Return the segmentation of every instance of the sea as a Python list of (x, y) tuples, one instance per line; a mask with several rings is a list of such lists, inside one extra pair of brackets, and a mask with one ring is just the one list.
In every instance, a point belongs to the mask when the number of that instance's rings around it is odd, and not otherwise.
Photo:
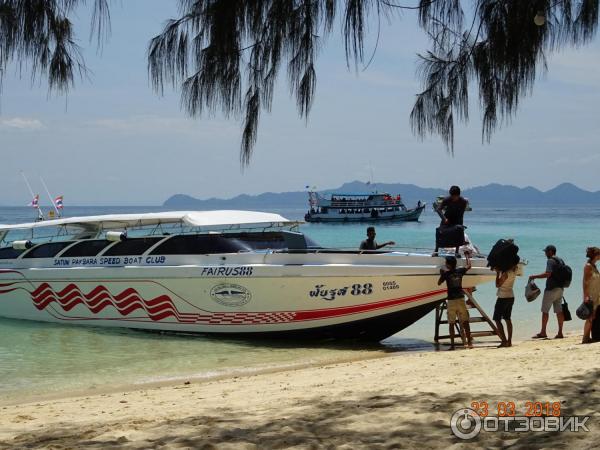
[[(195, 335), (162, 334), (122, 329), (112, 329), (0, 319), (0, 403), (15, 402), (87, 392), (97, 392), (152, 383), (215, 377), (264, 371), (392, 354), (401, 357), (409, 351), (434, 351), (439, 348), (433, 345), (434, 317), (432, 313), (410, 327), (378, 344), (363, 344), (357, 343), (232, 340)], [(547, 244), (555, 244), (559, 255), (573, 268), (573, 284), (564, 294), (573, 314), (573, 320), (565, 324), (565, 332), (581, 332), (584, 324), (573, 313), (582, 300), (582, 277), (586, 247), (592, 245), (600, 246), (600, 205), (580, 206), (557, 205), (553, 207), (507, 206), (498, 207), (473, 205), (473, 211), (465, 213), (465, 222), (470, 239), (485, 253), (499, 238), (513, 238), (520, 248), (520, 255), (528, 261), (524, 275), (514, 284), (517, 296), (513, 310), (514, 341), (527, 340), (540, 329), (540, 299), (529, 304), (523, 296), (528, 274), (544, 272), (546, 259), (542, 250)], [(393, 240), (401, 247), (432, 248), (439, 217), (429, 208), (418, 222), (377, 224), (377, 241)], [(366, 234), (366, 224), (303, 224), (300, 229), (323, 246), (344, 248), (357, 247)], [(68, 207), (64, 214), (68, 216), (165, 211), (162, 207), (90, 207)], [(30, 208), (0, 207), (0, 223), (15, 223), (31, 221), (34, 217)], [(495, 301), (495, 288), (492, 283), (479, 287), (475, 295), (481, 306), (491, 317)], [(300, 209), (271, 210), (291, 219), (302, 219), (305, 211)], [(556, 320), (552, 316), (549, 323), (549, 335), (556, 333)]]

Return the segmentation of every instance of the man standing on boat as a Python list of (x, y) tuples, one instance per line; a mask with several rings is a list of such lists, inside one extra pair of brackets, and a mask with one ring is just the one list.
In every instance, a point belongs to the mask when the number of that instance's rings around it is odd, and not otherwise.
[(450, 187), (449, 194), (435, 209), (442, 221), (439, 228), (436, 231), (436, 246), (434, 256), (436, 256), (440, 247), (455, 247), (455, 252), (457, 256), (459, 247), (464, 244), (464, 234), (463, 219), (468, 203), (466, 199), (461, 196), (461, 188), (455, 185)]
[(382, 244), (378, 244), (375, 240), (376, 233), (375, 231), (375, 227), (369, 226), (367, 229), (367, 239), (362, 241), (360, 245), (360, 250), (377, 250), (382, 248), (388, 245), (395, 245), (395, 241), (389, 241)]
[(463, 225), (464, 212), (465, 212), (468, 204), (467, 200), (461, 196), (461, 190), (459, 186), (451, 186), (449, 190), (449, 195), (441, 203), (438, 210), (441, 214), (442, 221), (442, 225), (448, 226)]

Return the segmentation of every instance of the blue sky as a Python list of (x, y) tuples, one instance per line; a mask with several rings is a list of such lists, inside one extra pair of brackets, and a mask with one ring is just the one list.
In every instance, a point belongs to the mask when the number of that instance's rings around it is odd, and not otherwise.
[[(131, 204), (139, 205), (160, 204), (173, 193), (186, 193), (200, 198), (229, 197), (239, 194), (301, 190), (308, 184), (327, 189), (355, 179), (368, 180), (371, 164), (375, 181), (412, 183), (426, 187), (443, 187), (453, 184), (469, 187), (495, 182), (548, 189), (562, 182), (572, 182), (587, 190), (600, 190), (600, 126), (600, 38), (585, 48), (566, 50), (551, 57), (548, 74), (538, 79), (532, 96), (524, 99), (513, 123), (495, 134), (491, 144), (481, 144), (480, 118), (474, 92), (470, 123), (456, 130), (455, 157), (449, 156), (436, 136), (421, 142), (411, 132), (408, 118), (419, 84), (415, 75), (417, 54), (428, 45), (411, 12), (383, 26), (377, 54), (367, 71), (356, 73), (347, 69), (339, 32), (334, 33), (325, 44), (317, 63), (317, 97), (307, 124), (298, 117), (283, 74), (278, 86), (272, 112), (262, 114), (257, 145), (250, 166), (242, 171), (239, 162), (241, 123), (221, 117), (190, 119), (179, 108), (179, 93), (167, 91), (165, 97), (157, 97), (149, 86), (146, 68), (146, 50), (149, 39), (159, 32), (165, 19), (176, 16), (176, 1), (132, 0), (112, 3), (112, 34), (100, 56), (88, 40), (89, 11), (81, 10), (77, 21), (79, 38), (91, 75), (89, 80), (80, 80), (67, 97), (48, 96), (44, 82), (32, 85), (27, 74), (20, 79), (15, 69), (5, 78), (1, 99), (0, 122), (0, 185), (2, 205), (25, 205), (30, 199), (19, 172), (25, 169), (36, 191), (41, 191), (40, 174), (53, 192), (65, 194), (65, 204)], [(366, 53), (373, 47), (376, 29), (372, 27)]]

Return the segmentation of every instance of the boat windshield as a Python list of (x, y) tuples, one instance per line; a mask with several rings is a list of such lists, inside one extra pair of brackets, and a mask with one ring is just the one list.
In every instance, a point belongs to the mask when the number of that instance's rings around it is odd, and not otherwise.
[(211, 234), (177, 235), (170, 238), (159, 245), (151, 251), (150, 255), (179, 255), (202, 254), (234, 253), (267, 250), (296, 249), (305, 249), (316, 244), (301, 233), (282, 231), (278, 232), (270, 231), (266, 232), (218, 233)]
[[(46, 228), (23, 230), (11, 230), (3, 237), (0, 252), (0, 259), (9, 259), (18, 258), (24, 250), (13, 249), (11, 243), (15, 240), (29, 240), (35, 245), (25, 253), (24, 258), (37, 258), (52, 257), (60, 253), (63, 249), (67, 248), (62, 257), (94, 256), (103, 251), (106, 256), (140, 255), (150, 250), (150, 255), (179, 255), (231, 253), (274, 250), (302, 250), (322, 247), (302, 233), (288, 230), (268, 231), (258, 231), (194, 233), (192, 229), (184, 230), (180, 227), (167, 229), (154, 227), (154, 230), (146, 230), (144, 234), (138, 230), (129, 231), (125, 240), (115, 243), (105, 239), (105, 232), (93, 237), (88, 235), (73, 236), (57, 230), (53, 232)], [(171, 236), (170, 231), (180, 231)], [(188, 232), (181, 235), (181, 231)]]
[(50, 227), (45, 227), (25, 229), (13, 229), (9, 230), (3, 234), (0, 233), (0, 247), (10, 246), (13, 241), (22, 240), (28, 240), (35, 244), (51, 242), (58, 242), (88, 238), (92, 237), (89, 232), (85, 232), (80, 229), (76, 229), (71, 227)]

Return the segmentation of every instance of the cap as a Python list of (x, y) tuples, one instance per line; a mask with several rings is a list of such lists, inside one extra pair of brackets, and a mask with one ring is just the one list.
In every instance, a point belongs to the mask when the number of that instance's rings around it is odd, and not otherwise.
[(547, 245), (543, 250), (544, 252), (549, 251), (556, 253), (556, 247), (553, 245)]

